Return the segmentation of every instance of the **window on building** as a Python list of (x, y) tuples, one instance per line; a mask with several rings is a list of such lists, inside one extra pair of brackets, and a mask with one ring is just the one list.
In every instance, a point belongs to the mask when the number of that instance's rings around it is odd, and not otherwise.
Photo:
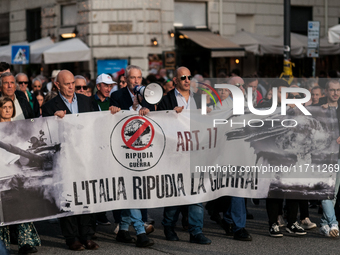
[(66, 26), (64, 27), (71, 26), (75, 26), (77, 23), (77, 8), (75, 4), (73, 5), (65, 5), (61, 6), (61, 26)]
[(237, 14), (236, 17), (236, 27), (237, 31), (241, 31), (242, 30), (253, 33), (255, 32), (255, 26), (254, 15), (241, 15)]
[(41, 8), (35, 8), (37, 9), (32, 9), (26, 10), (26, 33), (27, 41), (30, 42), (41, 38)]
[(0, 45), (4, 45), (9, 44), (10, 31), (9, 26), (9, 13), (5, 13), (0, 15), (0, 25), (1, 23), (0, 30)]
[(204, 2), (175, 2), (174, 5), (174, 26), (177, 27), (185, 27), (206, 28), (207, 26), (207, 4)]
[(307, 35), (308, 33), (308, 28), (307, 30), (308, 25), (308, 21), (313, 21), (313, 11), (312, 7), (298, 6), (291, 6), (291, 32)]

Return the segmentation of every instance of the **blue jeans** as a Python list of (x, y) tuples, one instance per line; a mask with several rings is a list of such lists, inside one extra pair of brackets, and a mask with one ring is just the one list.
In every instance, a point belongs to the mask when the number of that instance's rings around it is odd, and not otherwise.
[(226, 222), (230, 224), (234, 224), (233, 231), (235, 232), (243, 228), (245, 228), (246, 222), (246, 210), (244, 198), (236, 197), (231, 197), (231, 203), (227, 211), (224, 215), (223, 217)]
[[(323, 214), (321, 218), (321, 224), (320, 222), (321, 227), (325, 225), (339, 224), (338, 223), (336, 219), (334, 206), (335, 206), (336, 201), (339, 188), (340, 180), (340, 175), (339, 171), (336, 175), (335, 190), (334, 199), (332, 200), (322, 200), (321, 205), (322, 203), (323, 213)], [(338, 160), (338, 164), (340, 165), (340, 160)]]
[(132, 222), (137, 235), (144, 233), (145, 233), (144, 223), (142, 220), (141, 210), (139, 209), (123, 209), (125, 210), (121, 210), (121, 221), (119, 227), (120, 230), (128, 231), (129, 227), (131, 224)]
[[(196, 235), (202, 233), (203, 225), (204, 213), (204, 209), (202, 203), (198, 203), (200, 204), (196, 204), (188, 205), (188, 216), (189, 228), (188, 230), (191, 235)], [(164, 209), (162, 225), (165, 227), (175, 227), (180, 211), (180, 206), (173, 206), (169, 207), (165, 207)]]

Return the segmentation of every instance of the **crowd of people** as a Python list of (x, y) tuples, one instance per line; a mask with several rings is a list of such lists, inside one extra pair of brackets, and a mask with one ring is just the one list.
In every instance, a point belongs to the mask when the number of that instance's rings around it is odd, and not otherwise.
[[(144, 80), (140, 67), (133, 65), (127, 67), (124, 74), (114, 78), (109, 74), (100, 74), (93, 83), (89, 74), (75, 75), (68, 70), (57, 70), (52, 73), (51, 81), (40, 75), (30, 80), (25, 73), (12, 74), (8, 63), (0, 62), (0, 122), (4, 122), (50, 116), (62, 118), (67, 114), (73, 114), (96, 111), (109, 111), (114, 114), (122, 110), (130, 110), (144, 116), (151, 111), (174, 110), (179, 114), (185, 109), (200, 109), (202, 94), (207, 94), (207, 111), (232, 109), (233, 95), (228, 89), (216, 89), (223, 103), (213, 104), (209, 87), (214, 85), (207, 79), (198, 74), (193, 76), (187, 67), (179, 67), (172, 78), (168, 78), (163, 70), (157, 75), (148, 75)], [(281, 107), (281, 89), (287, 87), (302, 87), (311, 91), (311, 100), (304, 105), (327, 108), (335, 107), (339, 113), (338, 101), (340, 97), (340, 84), (337, 77), (330, 77), (325, 82), (317, 79), (293, 80), (290, 85), (284, 79), (276, 79), (270, 82), (254, 75), (242, 79), (235, 71), (228, 77), (224, 74), (218, 75), (219, 82), (236, 86), (241, 89), (246, 100), (252, 97), (252, 104), (258, 108), (272, 107), (273, 101), (272, 88), (277, 88), (277, 105)], [(269, 227), (269, 235), (273, 237), (283, 237), (280, 227), (286, 226), (286, 233), (297, 236), (307, 235), (306, 230), (318, 227), (309, 219), (309, 204), (308, 200), (283, 199), (267, 199), (266, 204)], [(212, 220), (216, 221), (225, 231), (227, 235), (242, 241), (251, 241), (252, 237), (246, 229), (246, 220), (254, 217), (247, 211), (247, 199), (229, 196), (210, 201), (205, 206)], [(190, 243), (209, 244), (213, 242), (203, 234), (204, 207), (202, 203), (182, 206), (172, 206), (164, 208), (162, 223), (166, 240), (178, 242), (179, 238), (174, 230), (180, 214), (182, 214), (182, 226), (189, 231)], [(107, 225), (112, 223), (106, 218), (106, 212), (101, 213), (76, 215), (59, 219), (60, 228), (69, 249), (77, 251), (86, 249), (91, 250), (98, 249), (99, 245), (93, 241), (96, 230), (96, 223)], [(114, 210), (113, 214), (116, 225), (116, 240), (125, 243), (135, 243), (138, 248), (152, 246), (155, 242), (147, 236), (154, 231), (153, 222), (146, 209), (132, 209)], [(20, 253), (34, 253), (41, 242), (33, 223), (22, 224), (0, 227), (0, 239), (8, 251), (11, 243), (18, 243)], [(339, 181), (337, 177), (334, 200), (321, 200), (320, 207), (324, 211), (321, 221), (320, 234), (329, 237), (339, 237), (339, 230), (334, 207), (339, 186)], [(163, 99), (156, 105), (152, 105), (136, 95), (134, 89), (138, 85), (146, 85), (150, 83), (157, 83), (163, 87)], [(286, 98), (301, 98), (306, 95), (299, 93), (289, 93)], [(137, 239), (133, 238), (128, 231), (130, 224), (135, 228)], [(253, 199), (254, 204), (258, 204), (258, 200)], [(247, 96), (248, 91), (252, 93), (251, 97)], [(336, 140), (340, 145), (340, 137)], [(294, 104), (288, 106), (294, 108)]]

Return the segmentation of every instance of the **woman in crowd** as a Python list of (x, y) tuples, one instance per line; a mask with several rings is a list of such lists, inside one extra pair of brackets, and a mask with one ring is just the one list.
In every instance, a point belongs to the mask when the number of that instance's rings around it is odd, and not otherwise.
[[(20, 224), (0, 227), (0, 239), (5, 245), (7, 250), (11, 249), (10, 248), (10, 244), (11, 240), (10, 230), (16, 232), (14, 236), (17, 236), (17, 240), (19, 249), (19, 254), (37, 253), (37, 250), (35, 246), (40, 246), (41, 242), (37, 232), (33, 224), (34, 223), (22, 223)], [(15, 115), (15, 109), (14, 102), (10, 98), (6, 97), (0, 97), (0, 122), (9, 122)]]
[(118, 81), (118, 89), (119, 89), (123, 88), (127, 86), (126, 79), (124, 75), (125, 74), (121, 74), (120, 76), (119, 74)]
[(40, 117), (42, 115), (42, 111), (41, 108), (44, 102), (45, 97), (44, 93), (40, 90), (36, 90), (38, 91), (34, 91), (34, 94), (39, 104)]

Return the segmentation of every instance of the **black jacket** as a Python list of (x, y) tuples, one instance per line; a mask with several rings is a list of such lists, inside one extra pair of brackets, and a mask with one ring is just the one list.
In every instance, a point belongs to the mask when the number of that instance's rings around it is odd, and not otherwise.
[[(110, 99), (110, 106), (112, 106), (112, 105), (120, 108), (123, 110), (129, 110), (129, 109), (133, 104), (130, 94), (127, 87), (122, 88), (112, 93)], [(150, 111), (154, 111), (155, 110), (155, 106), (148, 103), (143, 99), (142, 103), (141, 101), (141, 106), (143, 107), (147, 107)]]
[[(174, 89), (170, 91), (162, 98), (162, 99), (158, 105), (157, 107), (157, 111), (166, 110), (172, 110), (176, 107), (178, 106), (177, 100), (175, 94), (175, 89)], [(194, 98), (197, 108), (200, 108), (200, 104), (198, 104), (198, 100), (196, 100), (201, 98), (199, 97), (198, 93), (196, 97), (195, 94), (193, 98)]]
[[(62, 110), (66, 110), (66, 114), (71, 114), (71, 112), (63, 101), (59, 94), (57, 96), (46, 103), (42, 106), (42, 115), (43, 117), (48, 116), (53, 116), (56, 111)], [(77, 98), (78, 108), (78, 112), (80, 113), (89, 112), (93, 111), (93, 107), (92, 105), (91, 98), (81, 94), (76, 94)]]

